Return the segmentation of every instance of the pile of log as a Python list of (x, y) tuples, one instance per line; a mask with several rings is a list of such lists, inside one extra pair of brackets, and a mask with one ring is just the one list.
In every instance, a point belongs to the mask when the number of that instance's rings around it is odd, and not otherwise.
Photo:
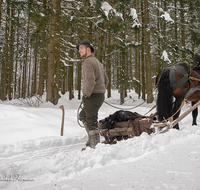
[(127, 140), (125, 139), (136, 137), (134, 136), (139, 136), (144, 132), (150, 134), (155, 132), (155, 128), (153, 128), (151, 127), (153, 122), (154, 115), (151, 115), (151, 116), (144, 118), (137, 118), (134, 120), (130, 120), (122, 122), (116, 122), (112, 127), (112, 129), (109, 129), (104, 126), (101, 122), (98, 123), (98, 127), (100, 132), (100, 135), (104, 137), (105, 139), (104, 143), (107, 144), (114, 144), (118, 141), (123, 140)]

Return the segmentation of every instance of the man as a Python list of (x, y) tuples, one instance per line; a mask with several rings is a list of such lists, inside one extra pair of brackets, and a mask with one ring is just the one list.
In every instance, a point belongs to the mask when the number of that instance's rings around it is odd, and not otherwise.
[(103, 68), (103, 65), (91, 54), (95, 51), (90, 41), (86, 39), (83, 39), (76, 47), (78, 50), (82, 59), (84, 57), (82, 69), (83, 81), (82, 93), (83, 93), (82, 101), (84, 106), (82, 110), (79, 115), (79, 119), (84, 123), (84, 126), (88, 134), (88, 140), (86, 144), (86, 148), (88, 146), (92, 148), (96, 148), (95, 147), (100, 141), (100, 139), (98, 127), (98, 111), (102, 104), (104, 100), (104, 94), (106, 90), (108, 83), (108, 78)]

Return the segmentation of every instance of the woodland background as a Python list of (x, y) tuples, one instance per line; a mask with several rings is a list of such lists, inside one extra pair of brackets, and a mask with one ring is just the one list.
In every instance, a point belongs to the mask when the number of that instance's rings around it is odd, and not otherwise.
[(149, 103), (153, 102), (153, 92), (155, 77), (162, 68), (169, 64), (177, 62), (185, 62), (191, 65), (195, 52), (200, 52), (200, 0), (194, 0), (108, 0), (106, 1), (98, 0), (8, 0), (0, 0), (0, 99), (3, 101), (9, 99), (24, 99), (36, 96), (40, 99), (44, 94), (47, 100), (57, 105), (60, 95), (69, 92), (69, 99), (74, 99), (74, 90), (78, 90), (78, 98), (81, 99), (81, 70), (82, 62), (75, 47), (81, 40), (86, 38), (91, 41), (95, 49), (95, 56), (103, 63), (110, 81), (107, 91), (107, 96), (112, 97), (111, 89), (118, 89), (120, 94), (120, 103), (123, 103), (129, 89), (135, 89), (139, 96)]

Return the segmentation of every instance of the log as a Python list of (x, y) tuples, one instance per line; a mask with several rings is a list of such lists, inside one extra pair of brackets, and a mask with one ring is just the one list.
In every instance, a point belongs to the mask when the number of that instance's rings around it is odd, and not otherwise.
[(153, 122), (153, 117), (150, 117), (146, 118), (137, 118), (134, 120), (130, 120), (122, 122), (117, 122), (111, 127), (115, 127), (111, 129), (107, 129), (106, 126), (105, 128), (101, 122), (98, 123), (98, 127), (100, 131), (100, 135), (103, 136), (104, 136), (105, 140), (104, 143), (107, 144), (115, 144), (117, 140), (118, 141), (125, 139), (131, 138), (136, 136), (140, 136), (143, 132), (150, 134), (155, 132), (155, 128), (151, 128), (151, 126)]
[(133, 128), (117, 128), (115, 129), (110, 129), (109, 132), (108, 131), (110, 137), (121, 136), (127, 136), (125, 135), (131, 136), (129, 135), (134, 136), (134, 132)]

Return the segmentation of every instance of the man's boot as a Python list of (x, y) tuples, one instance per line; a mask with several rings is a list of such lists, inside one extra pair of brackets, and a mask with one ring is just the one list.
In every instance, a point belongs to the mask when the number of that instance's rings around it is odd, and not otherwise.
[(85, 121), (84, 126), (88, 135), (88, 139), (86, 143), (86, 146), (90, 146), (90, 141), (89, 128), (88, 129), (87, 125)]
[(89, 132), (90, 140), (89, 145), (91, 148), (95, 148), (98, 143), (100, 143), (100, 139), (99, 130), (90, 130)]

